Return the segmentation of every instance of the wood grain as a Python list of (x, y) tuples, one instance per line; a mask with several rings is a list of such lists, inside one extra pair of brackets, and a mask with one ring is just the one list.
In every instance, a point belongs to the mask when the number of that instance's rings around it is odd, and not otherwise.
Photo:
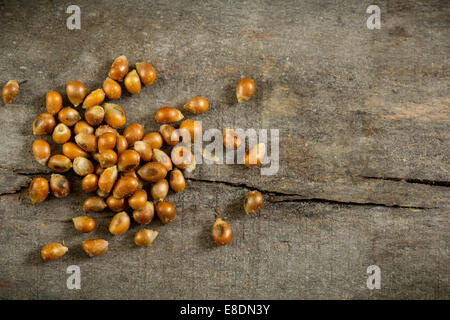
[[(124, 6), (108, 1), (78, 1), (82, 14), (82, 30), (67, 30), (65, 6), (44, 1), (0, 4), (3, 33), (0, 60), (1, 83), (15, 78), (21, 83), (19, 97), (10, 105), (3, 105), (0, 141), (0, 299), (119, 299), (223, 298), (300, 299), (448, 299), (450, 176), (449, 20), (450, 6), (443, 1), (391, 1), (381, 5), (382, 29), (369, 31), (365, 24), (369, 2), (349, 1), (338, 4), (332, 1), (255, 1), (186, 3), (181, 1), (147, 3), (132, 0)], [(71, 218), (82, 214), (83, 194), (78, 176), (69, 175), (73, 191), (67, 199), (54, 199), (32, 207), (26, 189), (33, 176), (49, 176), (51, 171), (35, 162), (31, 152), (33, 119), (44, 110), (44, 96), (50, 89), (63, 93), (67, 80), (82, 80), (90, 91), (100, 87), (114, 58), (124, 53), (132, 63), (149, 60), (159, 72), (155, 84), (133, 97), (126, 93), (118, 102), (126, 111), (127, 123), (140, 122), (147, 132), (157, 130), (154, 114), (164, 104), (180, 108), (192, 95), (204, 95), (212, 104), (207, 113), (194, 117), (185, 110), (185, 117), (202, 121), (204, 128), (278, 129), (280, 133), (280, 169), (275, 176), (261, 176), (259, 169), (249, 169), (241, 165), (199, 165), (187, 178), (186, 192), (168, 195), (179, 213), (173, 224), (163, 226), (157, 220), (150, 225), (161, 233), (150, 249), (135, 248), (132, 239), (139, 226), (120, 237), (111, 237), (106, 230), (112, 213), (93, 214), (98, 226), (92, 235), (80, 235), (73, 229)], [(208, 239), (216, 205), (233, 227), (234, 238), (228, 247), (218, 248)], [(43, 264), (38, 255), (44, 243), (64, 240), (70, 251), (62, 260)], [(81, 241), (89, 237), (103, 237), (111, 243), (106, 255), (91, 260), (82, 252)], [(247, 217), (241, 206), (246, 193), (254, 189), (262, 191), (266, 204), (260, 213)], [(235, 85), (242, 76), (254, 78), (257, 89), (251, 100), (238, 105), (235, 96)], [(82, 290), (66, 289), (66, 267), (73, 264), (81, 266)], [(367, 266), (375, 264), (382, 269), (382, 290), (366, 289)], [(60, 152), (60, 146), (53, 145), (53, 153)]]

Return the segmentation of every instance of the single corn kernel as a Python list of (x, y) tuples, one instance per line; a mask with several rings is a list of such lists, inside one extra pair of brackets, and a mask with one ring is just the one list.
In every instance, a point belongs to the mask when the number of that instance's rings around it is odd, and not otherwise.
[(152, 161), (162, 164), (167, 170), (168, 171), (172, 170), (173, 166), (172, 162), (170, 158), (166, 153), (159, 149), (153, 149)]
[(173, 191), (178, 192), (182, 192), (185, 188), (186, 183), (183, 174), (179, 169), (175, 168), (175, 169), (171, 171), (170, 176), (169, 182), (171, 187)]
[(107, 251), (108, 247), (108, 243), (106, 240), (100, 239), (89, 239), (91, 240), (87, 240), (83, 241), (82, 245), (83, 249), (90, 257), (102, 255), (103, 254)]
[(41, 165), (45, 165), (51, 154), (51, 148), (47, 141), (40, 139), (38, 139), (33, 142), (32, 149), (34, 157)]
[(244, 78), (239, 81), (239, 82), (236, 88), (236, 96), (239, 104), (240, 103), (249, 100), (253, 94), (255, 90), (255, 84), (253, 80), (249, 78)]
[(69, 100), (72, 104), (76, 107), (83, 101), (86, 95), (86, 88), (83, 83), (82, 83), (78, 81), (69, 81), (66, 85), (66, 93)]
[(138, 188), (138, 181), (136, 178), (132, 177), (121, 177), (116, 183), (113, 189), (113, 196), (118, 199), (126, 197), (132, 195)]
[(144, 180), (150, 182), (156, 182), (160, 180), (165, 178), (167, 174), (167, 170), (162, 164), (154, 162), (149, 162), (140, 168), (137, 173)]
[(168, 201), (158, 201), (155, 206), (156, 212), (158, 216), (158, 217), (163, 224), (167, 224), (171, 222), (175, 219), (176, 215), (176, 210), (172, 203)]
[(70, 192), (70, 185), (68, 180), (65, 176), (58, 174), (53, 174), (51, 175), (50, 184), (50, 188), (52, 192), (55, 197), (60, 198), (68, 196)]
[(59, 144), (63, 144), (67, 142), (70, 138), (71, 136), (71, 132), (68, 126), (63, 123), (59, 123), (54, 129), (53, 133), (52, 134), (53, 141)]
[(117, 154), (112, 150), (103, 150), (99, 155), (99, 159), (98, 161), (103, 168), (107, 168), (113, 166), (117, 163)]
[(111, 132), (107, 132), (98, 137), (98, 151), (101, 152), (105, 150), (111, 150), (115, 148), (117, 139), (118, 137), (117, 135)]
[(7, 83), (2, 89), (2, 97), (5, 104), (9, 104), (13, 102), (17, 96), (19, 91), (19, 85), (17, 81), (15, 80), (11, 80), (7, 82)]
[(147, 201), (147, 193), (146, 191), (142, 189), (139, 189), (131, 195), (128, 199), (128, 204), (132, 209), (136, 210), (141, 208), (144, 207)]
[(264, 198), (260, 192), (255, 190), (248, 193), (245, 199), (244, 204), (244, 209), (247, 215), (248, 214), (254, 213), (258, 211), (262, 208), (264, 202)]
[(58, 155), (54, 155), (49, 159), (48, 163), (48, 167), (53, 170), (57, 172), (65, 172), (69, 171), (72, 167), (72, 161), (67, 157), (63, 155), (57, 154)]
[(143, 137), (142, 140), (143, 141), (149, 145), (153, 149), (158, 149), (162, 147), (164, 142), (162, 137), (160, 133), (156, 132), (150, 132)]
[(147, 201), (145, 205), (141, 208), (133, 211), (133, 218), (137, 223), (142, 224), (147, 224), (151, 222), (154, 216), (154, 206), (152, 202), (148, 201)]
[(46, 112), (41, 114), (36, 117), (33, 123), (33, 134), (36, 135), (48, 135), (52, 133), (54, 128), (56, 124), (54, 117), (49, 113)]
[(117, 213), (112, 219), (109, 226), (109, 230), (111, 234), (115, 235), (119, 235), (123, 234), (129, 229), (130, 225), (130, 219), (128, 215), (125, 211), (124, 211)]
[(103, 85), (103, 90), (108, 98), (108, 99), (113, 100), (117, 99), (121, 97), (122, 90), (120, 85), (114, 80), (108, 77), (104, 80)]
[(94, 134), (94, 128), (87, 123), (87, 122), (83, 120), (79, 120), (75, 125), (73, 130), (75, 135), (79, 134), (80, 133)]
[(142, 229), (135, 234), (134, 239), (135, 244), (139, 246), (149, 246), (156, 238), (159, 232), (147, 229)]
[(98, 187), (103, 193), (104, 194), (109, 194), (109, 193), (113, 188), (116, 181), (118, 177), (118, 173), (117, 166), (113, 166), (104, 170), (101, 174), (98, 183)]
[(120, 176), (123, 177), (127, 176), (128, 177), (132, 177), (137, 179), (138, 181), (138, 189), (142, 189), (143, 187), (143, 182), (137, 174), (135, 170), (131, 170), (133, 171), (125, 171), (120, 173)]
[(226, 222), (220, 218), (217, 218), (215, 222), (212, 229), (211, 234), (213, 240), (216, 244), (221, 245), (225, 245), (229, 243), (231, 241), (233, 234), (231, 226)]
[(119, 106), (115, 104), (110, 103), (106, 103), (104, 104), (105, 114), (104, 121), (110, 126), (114, 128), (119, 128), (123, 126), (126, 122), (126, 117), (124, 112), (122, 108)]
[(86, 198), (83, 204), (83, 210), (86, 212), (102, 212), (107, 206), (105, 202), (101, 197), (96, 196), (93, 196)]
[(128, 92), (132, 94), (138, 94), (141, 90), (141, 81), (138, 74), (136, 71), (137, 70), (133, 70), (127, 74), (124, 81), (124, 84)]
[(156, 78), (156, 71), (154, 67), (148, 63), (144, 62), (140, 62), (136, 63), (136, 69), (142, 82), (145, 86), (149, 86), (153, 83)]
[(63, 104), (63, 100), (61, 94), (55, 91), (48, 91), (46, 95), (46, 108), (49, 114), (56, 115), (61, 109)]
[(72, 142), (67, 142), (63, 144), (62, 149), (63, 154), (73, 161), (76, 157), (83, 157), (88, 158), (90, 155), (80, 147), (76, 144)]
[(160, 201), (165, 200), (163, 199), (167, 196), (169, 189), (169, 184), (166, 179), (161, 179), (152, 185), (150, 189), (150, 193), (153, 199), (153, 200)]
[(128, 146), (128, 143), (125, 137), (121, 135), (118, 135), (117, 138), (116, 142), (116, 146), (117, 154), (119, 155), (126, 150), (127, 150)]
[(195, 114), (201, 114), (207, 111), (209, 107), (209, 103), (205, 98), (200, 96), (197, 96), (190, 99), (185, 103), (184, 108), (189, 111)]
[(39, 177), (35, 178), (31, 181), (31, 182), (28, 190), (30, 199), (33, 205), (42, 202), (47, 198), (49, 191), (49, 186), (48, 182), (45, 178)]
[(126, 56), (122, 55), (122, 56), (117, 57), (112, 64), (108, 75), (111, 79), (118, 81), (122, 81), (125, 76), (127, 75), (129, 66)]
[(140, 161), (140, 157), (139, 153), (133, 150), (128, 149), (124, 151), (119, 155), (118, 160), (118, 170), (122, 172), (123, 171), (131, 171), (135, 169), (139, 165)]
[(58, 114), (58, 119), (60, 122), (65, 124), (70, 127), (71, 126), (75, 125), (81, 118), (81, 117), (78, 111), (73, 108), (69, 107), (64, 107), (66, 108), (61, 109)]
[(172, 126), (165, 124), (160, 126), (160, 132), (165, 142), (170, 146), (174, 146), (178, 144), (181, 140), (180, 132)]
[(41, 257), (43, 261), (52, 261), (61, 258), (68, 250), (68, 248), (58, 243), (51, 243), (44, 245), (41, 250)]
[(94, 166), (90, 160), (84, 157), (76, 157), (73, 161), (73, 168), (74, 172), (80, 176), (85, 176), (94, 172)]
[(202, 138), (202, 127), (200, 123), (196, 122), (193, 120), (184, 120), (180, 125), (179, 129), (182, 139), (183, 142), (188, 145), (191, 145), (197, 141), (200, 141)]
[(88, 152), (92, 152), (92, 153), (97, 151), (97, 137), (92, 134), (80, 133), (75, 136), (75, 141), (79, 147)]
[(185, 169), (186, 170), (191, 171), (196, 168), (195, 167), (196, 165), (194, 156), (190, 149), (182, 145), (177, 145), (172, 149), (171, 156), (172, 164), (181, 169)]
[(110, 210), (114, 212), (118, 212), (125, 211), (128, 207), (127, 199), (124, 198), (118, 199), (111, 195), (106, 199), (106, 201), (107, 205)]
[(105, 112), (105, 111), (102, 107), (98, 105), (94, 105), (94, 106), (89, 107), (86, 111), (84, 116), (86, 121), (92, 126), (97, 126), (101, 124), (104, 118)]
[(72, 219), (74, 226), (76, 230), (82, 233), (88, 233), (92, 231), (95, 227), (95, 223), (94, 219), (88, 216), (79, 216)]
[(250, 149), (247, 149), (244, 155), (244, 162), (247, 167), (256, 167), (260, 165), (264, 157), (265, 153), (265, 143), (261, 143), (254, 146)]
[(96, 174), (91, 173), (83, 177), (81, 185), (84, 192), (91, 193), (96, 191), (98, 187), (98, 178)]
[(157, 122), (163, 124), (167, 124), (177, 122), (184, 118), (183, 114), (178, 109), (171, 107), (166, 106), (159, 109), (156, 113), (155, 118)]
[(153, 154), (152, 152), (152, 148), (146, 143), (142, 141), (136, 141), (134, 144), (134, 150), (139, 153), (141, 161), (146, 161), (146, 162), (151, 160)]
[(125, 128), (122, 135), (126, 138), (127, 141), (129, 146), (133, 146), (134, 143), (142, 139), (144, 135), (144, 129), (140, 124), (136, 123), (132, 123)]
[(99, 89), (95, 90), (88, 95), (84, 101), (82, 107), (85, 108), (89, 108), (93, 106), (101, 104), (104, 101), (105, 97), (105, 92), (102, 90), (104, 89)]

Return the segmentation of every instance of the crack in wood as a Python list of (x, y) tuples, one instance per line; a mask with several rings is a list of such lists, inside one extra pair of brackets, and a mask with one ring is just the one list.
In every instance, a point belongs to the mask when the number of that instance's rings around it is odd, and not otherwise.
[(235, 183), (226, 181), (212, 180), (193, 178), (184, 178), (188, 181), (200, 182), (205, 183), (220, 184), (229, 186), (233, 187), (249, 189), (258, 191), (269, 196), (267, 201), (273, 203), (284, 203), (295, 202), (310, 203), (312, 202), (317, 203), (340, 204), (344, 205), (361, 206), (379, 206), (393, 208), (398, 208), (419, 209), (423, 210), (430, 209), (438, 209), (435, 207), (428, 207), (409, 205), (402, 205), (382, 203), (367, 202), (345, 201), (341, 201), (324, 198), (314, 198), (316, 197), (309, 198), (297, 193), (286, 193), (270, 190), (263, 189), (248, 185), (244, 183)]
[(450, 187), (450, 181), (435, 180), (421, 179), (398, 178), (394, 177), (385, 177), (365, 176), (360, 176), (365, 179), (378, 180), (392, 181), (399, 182), (403, 182), (415, 184), (420, 184), (434, 186)]

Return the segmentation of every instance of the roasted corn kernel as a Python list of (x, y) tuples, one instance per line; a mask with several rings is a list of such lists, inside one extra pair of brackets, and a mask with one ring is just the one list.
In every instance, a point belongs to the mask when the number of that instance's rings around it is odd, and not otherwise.
[(142, 82), (145, 86), (149, 86), (153, 83), (156, 78), (156, 71), (153, 66), (148, 63), (144, 62), (140, 62), (136, 63), (136, 69)]
[(155, 118), (157, 122), (163, 124), (167, 124), (177, 122), (184, 118), (183, 114), (178, 109), (171, 107), (166, 106), (161, 108), (156, 112)]
[(124, 151), (119, 155), (118, 160), (118, 170), (122, 172), (123, 171), (131, 171), (133, 170), (139, 165), (140, 161), (140, 157), (139, 153), (133, 150), (128, 149)]
[(147, 201), (145, 205), (141, 208), (133, 211), (133, 218), (137, 223), (142, 224), (147, 224), (151, 222), (154, 216), (154, 206), (152, 202), (148, 201)]
[(86, 88), (83, 83), (82, 83), (78, 81), (69, 81), (66, 85), (66, 93), (69, 100), (72, 104), (76, 107), (83, 101), (86, 95)]
[(107, 206), (103, 198), (96, 196), (91, 196), (87, 198), (86, 198), (83, 204), (83, 210), (86, 212), (102, 212)]
[(40, 139), (38, 139), (33, 142), (32, 149), (34, 157), (41, 165), (45, 165), (51, 154), (51, 150), (50, 146), (47, 141)]
[(64, 155), (59, 154), (51, 156), (48, 162), (48, 167), (53, 170), (57, 172), (65, 172), (69, 171), (72, 167), (72, 163), (70, 159)]
[(122, 81), (125, 76), (127, 75), (129, 66), (126, 56), (123, 55), (118, 57), (113, 61), (108, 76), (112, 79), (118, 81)]
[(51, 243), (44, 245), (41, 250), (41, 257), (43, 261), (52, 261), (61, 258), (68, 250), (68, 248), (58, 243)]
[(159, 232), (147, 229), (142, 229), (135, 234), (134, 239), (135, 244), (139, 246), (149, 246), (156, 238)]
[(72, 219), (74, 226), (76, 230), (82, 233), (88, 233), (92, 231), (95, 227), (95, 223), (94, 219), (88, 216), (79, 216)]
[(255, 84), (253, 80), (249, 78), (244, 78), (239, 81), (239, 82), (236, 88), (236, 96), (239, 104), (240, 103), (249, 100), (253, 94), (255, 90)]
[(121, 86), (114, 80), (108, 77), (104, 80), (103, 85), (103, 90), (108, 98), (108, 99), (113, 100), (120, 98), (122, 91)]
[(134, 193), (138, 188), (138, 181), (136, 178), (132, 177), (121, 177), (116, 183), (113, 189), (113, 196), (116, 198), (123, 198), (128, 196)]
[(142, 140), (143, 141), (149, 145), (153, 149), (158, 149), (162, 147), (164, 141), (160, 133), (156, 132), (150, 132), (143, 137)]
[(11, 80), (7, 82), (7, 83), (2, 89), (2, 97), (5, 104), (9, 104), (13, 102), (17, 96), (19, 91), (19, 85), (17, 81), (15, 80)]
[(53, 115), (56, 115), (61, 109), (63, 104), (63, 100), (61, 94), (55, 91), (48, 91), (46, 95), (46, 106), (47, 112)]
[(124, 112), (122, 108), (118, 105), (110, 103), (106, 103), (104, 104), (105, 114), (104, 121), (110, 126), (114, 128), (119, 128), (123, 126), (126, 122), (126, 117)]
[(154, 162), (149, 162), (140, 168), (137, 172), (140, 177), (144, 180), (150, 182), (156, 182), (160, 180), (165, 178), (167, 174), (167, 170), (162, 164)]
[(105, 194), (109, 194), (109, 193), (112, 189), (118, 177), (118, 173), (117, 166), (113, 166), (104, 170), (101, 174), (98, 183), (98, 188)]
[(186, 183), (182, 172), (178, 169), (176, 168), (170, 172), (170, 180), (169, 178), (170, 187), (171, 187), (173, 191), (178, 192), (184, 191)]
[(128, 215), (125, 211), (124, 211), (117, 213), (112, 219), (109, 226), (109, 230), (111, 234), (115, 235), (119, 235), (123, 234), (129, 229), (130, 225), (130, 219)]
[(190, 99), (185, 103), (184, 108), (189, 111), (195, 114), (200, 114), (206, 112), (209, 107), (209, 103), (205, 98), (200, 96), (197, 96)]
[(89, 107), (86, 111), (84, 116), (86, 121), (92, 126), (97, 126), (102, 123), (105, 113), (104, 108), (98, 105), (94, 105), (94, 106)]
[(93, 106), (101, 104), (104, 101), (105, 97), (105, 92), (102, 90), (104, 89), (99, 89), (95, 90), (88, 95), (84, 101), (82, 107), (85, 108), (89, 108)]
[(63, 144), (67, 142), (70, 138), (71, 136), (71, 132), (68, 126), (63, 123), (59, 123), (54, 129), (52, 135), (53, 141), (59, 144)]
[(162, 201), (167, 196), (169, 189), (169, 184), (166, 179), (161, 179), (152, 185), (150, 189), (150, 193), (154, 201), (155, 200)]
[(134, 94), (138, 94), (141, 90), (141, 81), (138, 74), (136, 71), (137, 70), (133, 70), (127, 74), (125, 78), (124, 83), (125, 87), (129, 93)]
[(176, 215), (176, 210), (172, 203), (168, 201), (158, 201), (155, 206), (156, 212), (158, 216), (158, 217), (163, 224), (167, 224), (171, 222), (175, 219)]
[(60, 198), (68, 196), (70, 192), (70, 185), (68, 180), (65, 176), (58, 174), (53, 174), (51, 175), (50, 184), (50, 188), (52, 192), (52, 193), (55, 197)]
[(54, 128), (56, 124), (54, 117), (49, 113), (46, 112), (41, 114), (36, 117), (33, 123), (33, 134), (36, 135), (48, 135), (52, 133)]
[(98, 178), (96, 174), (91, 173), (83, 177), (81, 184), (83, 190), (88, 193), (91, 193), (96, 191), (98, 187)]
[(87, 240), (83, 241), (82, 245), (83, 249), (90, 257), (102, 255), (103, 254), (107, 251), (108, 247), (108, 243), (106, 240), (100, 239), (89, 239), (91, 240)]
[(48, 196), (49, 190), (49, 186), (48, 182), (45, 178), (39, 177), (35, 178), (34, 178), (31, 182), (28, 190), (30, 199), (33, 205), (37, 203), (43, 202)]

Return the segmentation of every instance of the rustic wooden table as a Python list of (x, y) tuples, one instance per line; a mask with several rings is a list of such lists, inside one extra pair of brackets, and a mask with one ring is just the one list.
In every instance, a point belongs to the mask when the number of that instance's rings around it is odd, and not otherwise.
[[(204, 2), (168, 1), (148, 2), (133, 0), (121, 4), (111, 1), (81, 1), (81, 30), (70, 30), (66, 27), (67, 5), (49, 1), (1, 2), (0, 74), (2, 84), (12, 78), (22, 82), (19, 96), (13, 104), (1, 106), (0, 151), (0, 298), (38, 299), (133, 298), (141, 299), (214, 298), (310, 299), (449, 298), (449, 271), (450, 153), (449, 40), (450, 10), (448, 1), (387, 1), (381, 4), (381, 30), (369, 30), (366, 25), (368, 1), (212, 1)], [(249, 169), (241, 165), (200, 165), (188, 178), (186, 192), (168, 196), (176, 205), (178, 216), (172, 224), (164, 226), (156, 221), (150, 225), (161, 233), (151, 248), (137, 248), (132, 240), (137, 224), (124, 236), (112, 237), (106, 229), (111, 213), (93, 214), (98, 226), (92, 236), (76, 233), (70, 218), (83, 214), (81, 203), (86, 196), (80, 189), (80, 179), (72, 174), (73, 192), (63, 200), (51, 197), (43, 203), (32, 207), (26, 189), (34, 176), (49, 176), (51, 171), (35, 162), (31, 152), (33, 119), (44, 110), (44, 95), (49, 89), (63, 92), (66, 81), (81, 80), (91, 91), (101, 86), (113, 59), (123, 53), (133, 62), (148, 60), (159, 70), (156, 83), (136, 96), (125, 95), (119, 102), (127, 112), (128, 122), (141, 122), (147, 131), (158, 130), (153, 114), (162, 105), (180, 106), (193, 95), (203, 95), (211, 101), (210, 111), (194, 118), (203, 121), (204, 128), (280, 129), (280, 169), (276, 175), (261, 176), (259, 169)], [(216, 205), (232, 225), (235, 237), (227, 247), (216, 247), (209, 237)], [(109, 251), (104, 256), (89, 259), (80, 248), (82, 239), (101, 236), (111, 242)], [(70, 252), (58, 261), (43, 264), (39, 255), (42, 244), (64, 240)], [(258, 90), (248, 103), (236, 104), (234, 86), (243, 75), (254, 78)], [(241, 207), (246, 192), (257, 189), (265, 195), (265, 206), (258, 215), (246, 216)], [(66, 288), (67, 266), (78, 265), (81, 271), (81, 290), (70, 290)], [(367, 267), (375, 264), (381, 269), (381, 290), (370, 290), (366, 287)]]

